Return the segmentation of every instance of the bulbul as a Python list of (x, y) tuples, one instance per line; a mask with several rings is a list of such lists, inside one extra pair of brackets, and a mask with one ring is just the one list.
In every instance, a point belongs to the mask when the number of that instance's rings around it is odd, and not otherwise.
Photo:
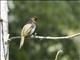
[(23, 26), (21, 33), (21, 39), (19, 48), (20, 50), (22, 46), (23, 46), (25, 38), (26, 37), (30, 36), (33, 32), (34, 33), (36, 26), (36, 22), (37, 18), (38, 17), (34, 16), (30, 18), (26, 25)]

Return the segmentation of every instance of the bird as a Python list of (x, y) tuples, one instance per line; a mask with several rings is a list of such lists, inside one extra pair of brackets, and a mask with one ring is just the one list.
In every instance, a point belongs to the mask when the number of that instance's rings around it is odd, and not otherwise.
[[(21, 39), (19, 49), (21, 49), (24, 43), (25, 37), (27, 38), (29, 36), (33, 34), (36, 28), (36, 24), (37, 16), (34, 16), (30, 17), (30, 19), (28, 21), (23, 27), (21, 31)], [(26, 40), (27, 40), (27, 39), (26, 38)]]

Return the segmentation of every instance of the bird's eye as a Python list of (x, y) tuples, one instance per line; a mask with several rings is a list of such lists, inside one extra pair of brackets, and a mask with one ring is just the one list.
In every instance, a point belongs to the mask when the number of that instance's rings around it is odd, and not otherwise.
[(36, 17), (35, 17), (34, 16), (35, 20), (39, 19)]

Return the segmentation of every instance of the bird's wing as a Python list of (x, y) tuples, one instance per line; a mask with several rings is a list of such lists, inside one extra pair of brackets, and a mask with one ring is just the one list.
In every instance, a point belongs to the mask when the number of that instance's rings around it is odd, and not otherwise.
[(23, 27), (22, 31), (22, 35), (27, 36), (30, 32), (32, 29), (32, 24), (27, 24)]
[(24, 43), (24, 38), (29, 35), (29, 34), (32, 29), (32, 24), (26, 24), (23, 28), (21, 33), (21, 37), (20, 46), (19, 48), (20, 50), (23, 45)]

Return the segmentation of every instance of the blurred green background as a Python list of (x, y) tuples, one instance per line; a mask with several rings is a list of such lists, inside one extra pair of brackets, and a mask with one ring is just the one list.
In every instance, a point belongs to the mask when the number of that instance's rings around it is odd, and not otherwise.
[[(9, 11), (9, 29), (10, 37), (16, 36), (20, 36), (20, 33), (22, 28), (26, 23), (28, 20), (30, 16), (36, 16), (38, 17), (37, 26), (37, 30), (36, 28), (37, 35), (44, 36), (54, 36), (52, 37), (58, 36), (58, 37), (70, 35), (77, 33), (79, 33), (80, 31), (80, 1), (8, 1)], [(79, 58), (80, 54), (80, 36), (78, 36), (73, 38), (67, 39), (50, 40), (48, 39), (31, 39), (31, 38), (26, 41), (26, 39), (24, 45), (21, 50), (17, 49), (19, 48), (20, 39), (14, 39), (9, 43), (10, 45), (9, 50), (10, 60), (54, 60), (57, 53), (61, 48), (64, 52), (59, 55), (58, 60), (80, 60)]]

